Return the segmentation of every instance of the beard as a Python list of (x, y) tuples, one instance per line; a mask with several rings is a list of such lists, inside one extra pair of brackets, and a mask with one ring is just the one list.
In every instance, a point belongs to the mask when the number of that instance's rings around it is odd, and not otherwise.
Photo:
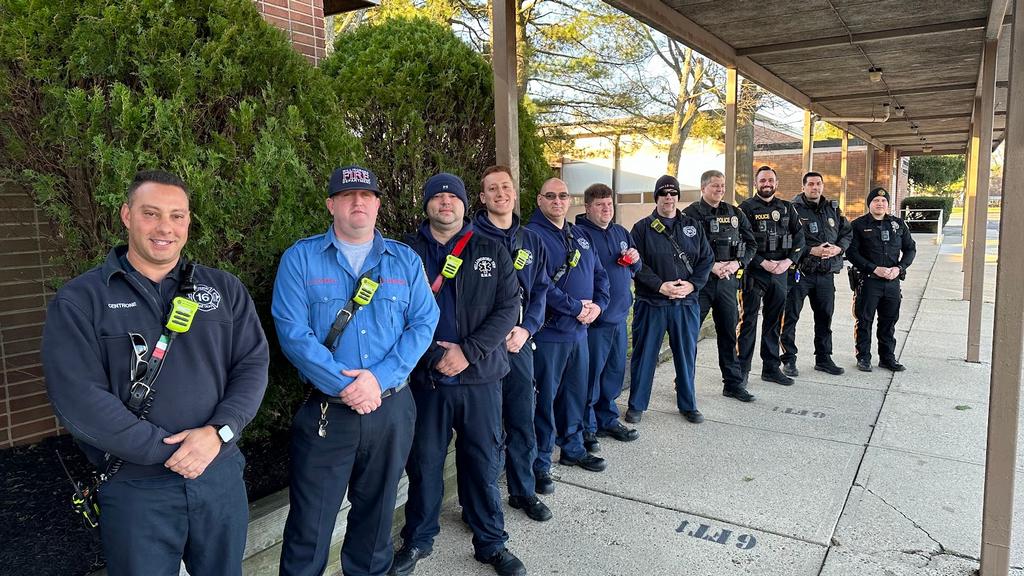
[(762, 198), (766, 199), (772, 197), (775, 193), (775, 188), (762, 187), (757, 189), (757, 194)]

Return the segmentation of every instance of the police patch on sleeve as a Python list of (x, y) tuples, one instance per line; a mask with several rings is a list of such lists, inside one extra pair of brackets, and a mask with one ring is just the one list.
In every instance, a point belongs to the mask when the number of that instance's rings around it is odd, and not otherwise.
[(586, 238), (582, 237), (581, 237), (577, 239), (577, 242), (580, 247), (580, 248), (587, 249), (589, 250), (591, 247), (589, 242)]
[(696, 236), (697, 232), (696, 227), (692, 226), (693, 225), (683, 226), (683, 232), (686, 237), (692, 237)]
[(620, 249), (621, 251), (625, 251), (628, 249), (628, 245), (626, 241), (620, 241)]
[(495, 267), (495, 263), (493, 259), (489, 257), (479, 257), (474, 263), (474, 269), (480, 273), (480, 277), (484, 278), (488, 278), (492, 276), (492, 273)]
[(214, 287), (205, 285), (197, 284), (189, 298), (199, 304), (199, 310), (205, 312), (216, 310), (221, 302), (221, 295)]

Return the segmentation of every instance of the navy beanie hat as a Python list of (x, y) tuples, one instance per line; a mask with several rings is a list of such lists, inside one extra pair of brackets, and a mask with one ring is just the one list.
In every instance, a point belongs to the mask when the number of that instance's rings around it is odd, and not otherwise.
[(460, 178), (450, 173), (440, 173), (428, 179), (423, 188), (423, 209), (425, 210), (427, 204), (432, 197), (440, 193), (450, 193), (456, 195), (463, 203), (466, 210), (469, 210), (469, 203), (464, 183)]

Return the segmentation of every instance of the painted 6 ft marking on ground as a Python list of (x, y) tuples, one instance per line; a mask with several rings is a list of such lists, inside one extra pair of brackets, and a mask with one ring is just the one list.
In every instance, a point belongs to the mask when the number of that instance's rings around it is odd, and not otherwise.
[(811, 412), (805, 409), (801, 410), (787, 407), (787, 408), (777, 406), (771, 411), (800, 416), (809, 416), (813, 418), (819, 419), (826, 418), (826, 413), (818, 411)]
[[(733, 531), (728, 529), (722, 529), (718, 530), (717, 534), (711, 535), (715, 530), (713, 527), (702, 523), (695, 524), (695, 527), (688, 529), (692, 522), (684, 519), (676, 530), (677, 533), (684, 534), (688, 536), (722, 545), (728, 545), (733, 535)], [(748, 534), (738, 534), (735, 539), (735, 547), (742, 550), (749, 550), (755, 547), (757, 543), (755, 536)]]

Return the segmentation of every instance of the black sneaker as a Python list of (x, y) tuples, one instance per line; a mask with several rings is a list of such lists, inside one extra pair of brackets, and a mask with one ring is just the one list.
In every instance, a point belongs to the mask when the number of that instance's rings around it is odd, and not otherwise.
[(628, 423), (635, 424), (640, 423), (642, 419), (643, 411), (638, 410), (628, 409), (625, 415), (624, 420)]
[(799, 371), (796, 365), (796, 360), (794, 359), (783, 362), (782, 372), (787, 376), (796, 378), (795, 377), (799, 376)]
[(623, 424), (616, 422), (615, 426), (609, 428), (599, 429), (596, 434), (599, 437), (610, 437), (621, 442), (632, 442), (640, 437), (638, 430), (627, 428)]
[(777, 369), (773, 370), (763, 371), (761, 375), (761, 380), (777, 383), (781, 385), (788, 386), (793, 385), (794, 380), (782, 372)]
[(825, 372), (832, 375), (840, 375), (844, 373), (844, 369), (838, 366), (830, 359), (824, 359), (817, 361), (814, 367), (815, 370)]
[(549, 508), (535, 496), (513, 496), (509, 495), (508, 502), (512, 508), (523, 510), (530, 519), (540, 522), (549, 520), (553, 517)]
[(432, 552), (429, 550), (422, 550), (416, 547), (402, 546), (394, 555), (392, 565), (388, 575), (391, 576), (407, 576), (413, 573), (418, 560), (428, 557)]
[(704, 422), (704, 418), (699, 410), (692, 410), (690, 411), (681, 411), (681, 413), (686, 420), (691, 423), (698, 424)]
[(474, 558), (479, 562), (492, 565), (496, 573), (502, 576), (526, 576), (527, 572), (522, 562), (513, 554), (504, 547), (500, 551), (489, 557), (485, 558), (474, 553)]
[(589, 453), (596, 453), (601, 451), (601, 446), (596, 433), (590, 432), (583, 432), (583, 441), (585, 449)]
[(750, 393), (745, 389), (741, 388), (737, 389), (727, 388), (723, 390), (723, 396), (733, 398), (743, 402), (752, 402), (756, 397)]
[(872, 367), (869, 359), (857, 359), (857, 369), (863, 372), (872, 372)]
[(537, 472), (535, 475), (535, 493), (546, 495), (552, 494), (555, 490), (554, 484), (549, 472)]

